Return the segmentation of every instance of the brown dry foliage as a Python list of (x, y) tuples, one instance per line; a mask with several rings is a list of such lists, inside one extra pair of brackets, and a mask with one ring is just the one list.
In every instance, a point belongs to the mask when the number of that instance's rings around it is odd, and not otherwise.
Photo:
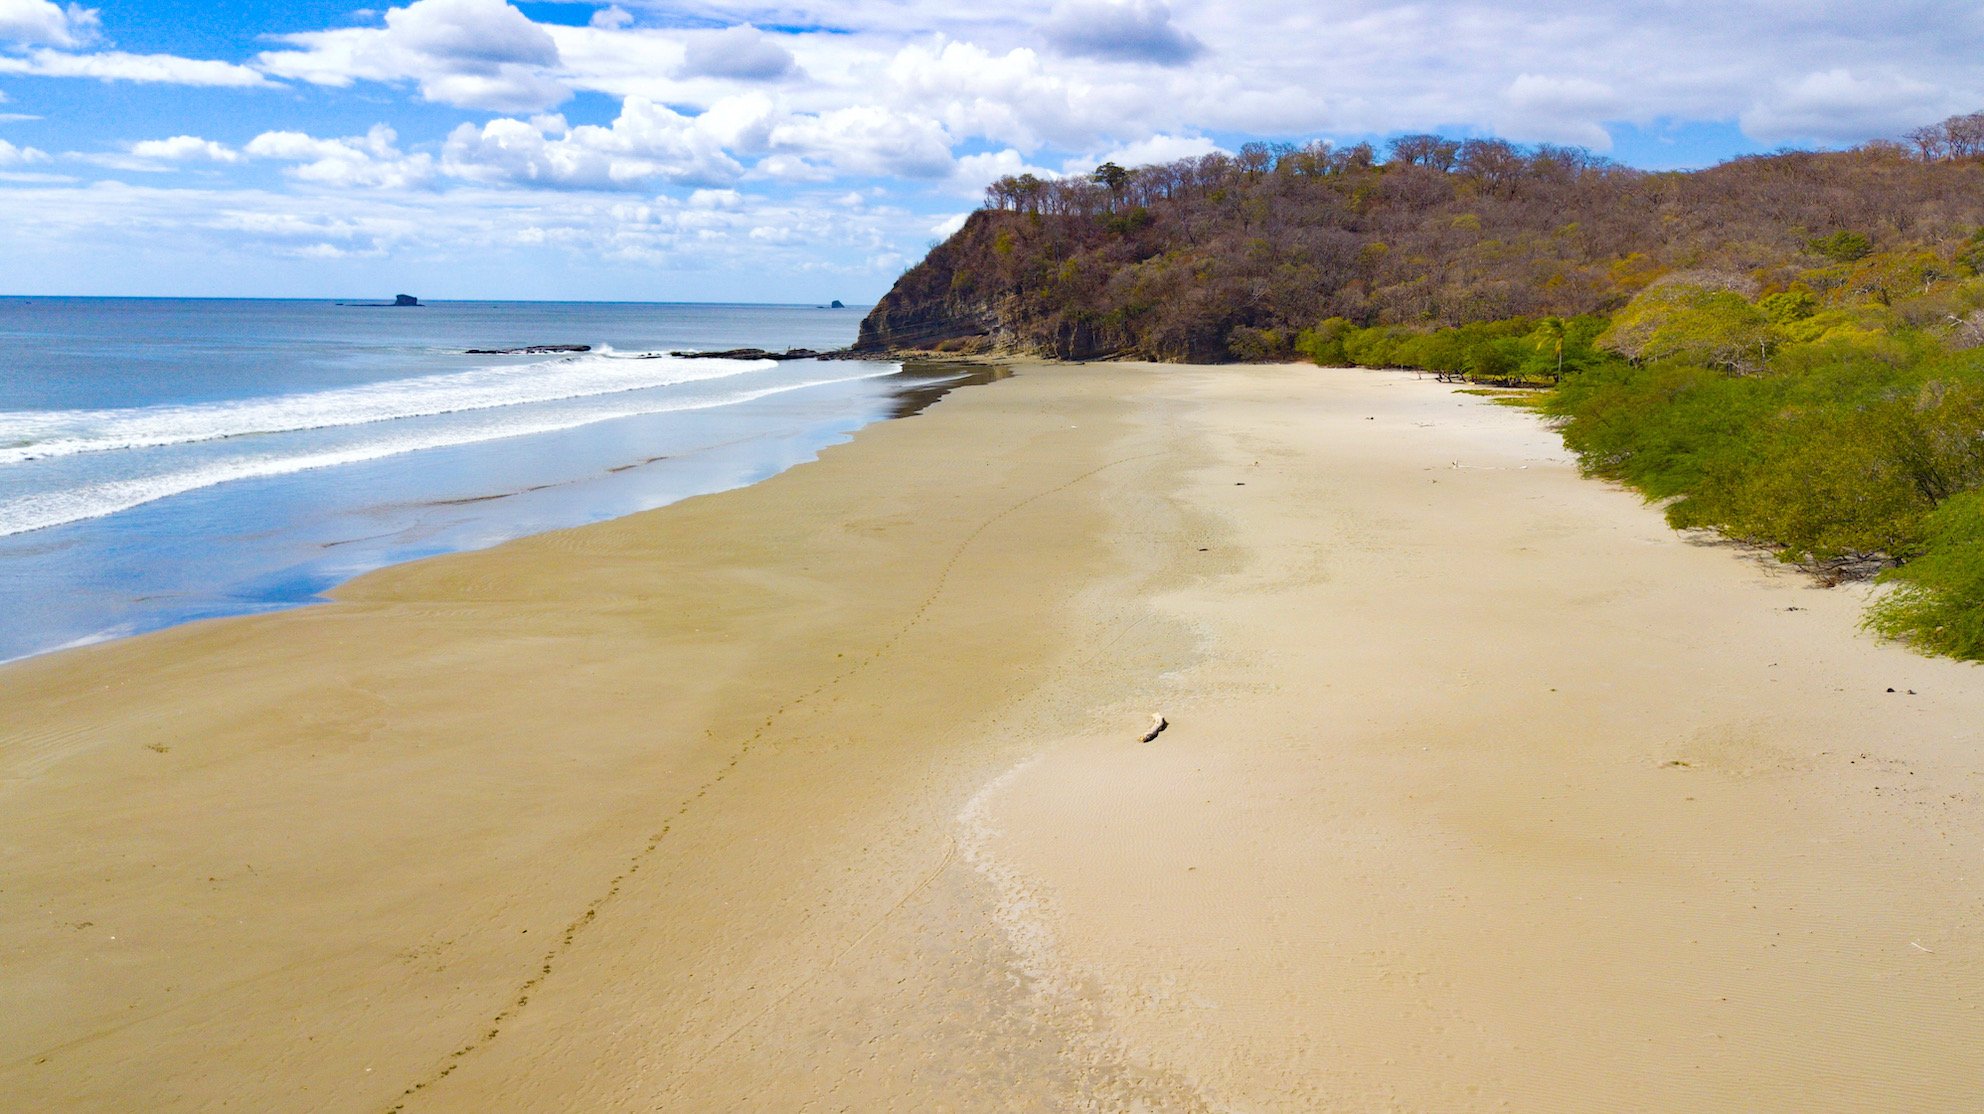
[(1428, 327), (1515, 317), (1610, 313), (1658, 278), (1676, 271), (1719, 272), (1748, 292), (1777, 290), (1832, 262), (1814, 253), (1813, 241), (1840, 232), (1858, 232), (1884, 253), (1912, 245), (1947, 259), (1984, 221), (1984, 158), (1882, 143), (1840, 152), (1791, 151), (1741, 158), (1697, 172), (1640, 172), (1574, 149), (1409, 135), (1381, 163), (1371, 148), (1250, 144), (1234, 157), (1217, 154), (1110, 175), (1110, 185), (1086, 179), (1006, 178), (989, 189), (986, 206), (899, 281), (864, 324), (859, 348), (926, 347), (946, 338), (981, 336), (991, 344), (1075, 358), (1120, 354), (1166, 359), (1223, 360), (1236, 328), (1291, 335), (1326, 318)]

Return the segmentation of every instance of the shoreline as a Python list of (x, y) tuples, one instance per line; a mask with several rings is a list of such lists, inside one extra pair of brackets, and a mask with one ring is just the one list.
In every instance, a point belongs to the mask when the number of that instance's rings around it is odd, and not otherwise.
[[(882, 393), (858, 411), (821, 415), (806, 423), (758, 430), (743, 438), (694, 444), (581, 473), (545, 471), (545, 482), (528, 483), (529, 475), (492, 477), (493, 486), (460, 494), (382, 500), (369, 507), (332, 506), (313, 516), (323, 525), (266, 554), (241, 537), (225, 536), (240, 552), (217, 563), (226, 573), (208, 584), (124, 582), (146, 563), (142, 541), (114, 544), (119, 573), (78, 587), (78, 594), (102, 602), (47, 616), (49, 637), (33, 643), (14, 632), (0, 643), (0, 665), (196, 622), (319, 605), (336, 586), (378, 568), (501, 544), (508, 540), (654, 509), (672, 502), (750, 484), (815, 457), (820, 448), (843, 442), (869, 423), (914, 415), (951, 390), (989, 380), (996, 372), (951, 366), (896, 364), (897, 371), (878, 377)], [(126, 525), (112, 514), (54, 528), (80, 529), (98, 540), (154, 530), (170, 538), (188, 529), (187, 521), (149, 503), (124, 511), (146, 525)], [(54, 575), (46, 566), (69, 558), (68, 547), (112, 542), (48, 541), (36, 531), (6, 539), (32, 567), (25, 577)], [(418, 476), (425, 465), (396, 458), (357, 465), (361, 469), (395, 469)], [(468, 509), (508, 500), (530, 505), (490, 518)], [(670, 471), (643, 479), (625, 475), (658, 463)], [(225, 531), (215, 520), (194, 520), (193, 531)], [(172, 551), (163, 546), (152, 557), (170, 566)], [(85, 614), (104, 624), (90, 630), (79, 621)], [(391, 483), (391, 472), (373, 482)], [(407, 490), (424, 490), (418, 479)]]
[[(332, 606), (197, 624), (0, 666), (0, 830), (12, 916), (0, 925), (0, 1088), (50, 1109), (309, 1104), (324, 1109), (927, 1107), (1665, 1109), (1972, 1109), (1984, 1100), (1984, 911), (1963, 879), (1984, 868), (1984, 685), (1973, 666), (1921, 658), (1857, 632), (1857, 599), (1677, 538), (1634, 494), (1583, 479), (1535, 417), (1395, 373), (1115, 363), (1017, 367), (1013, 380), (958, 394), (912, 423), (880, 422), (765, 482), (623, 518), (375, 571), (342, 585)], [(1171, 724), (1153, 743), (1137, 742), (1155, 711)]]

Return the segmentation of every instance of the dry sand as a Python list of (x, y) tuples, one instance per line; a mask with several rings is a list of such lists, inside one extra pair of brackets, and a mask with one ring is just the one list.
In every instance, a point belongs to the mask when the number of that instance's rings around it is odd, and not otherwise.
[[(197, 625), (0, 667), (0, 1109), (525, 1110), (1981, 1110), (1984, 1104), (1984, 671), (1879, 645), (1855, 628), (1861, 598), (1671, 534), (1634, 496), (1581, 479), (1536, 419), (1407, 375), (1292, 368), (1041, 367), (955, 396), (764, 484), (631, 518), (370, 574), (323, 608)], [(1156, 710), (1171, 729), (1136, 742)]]

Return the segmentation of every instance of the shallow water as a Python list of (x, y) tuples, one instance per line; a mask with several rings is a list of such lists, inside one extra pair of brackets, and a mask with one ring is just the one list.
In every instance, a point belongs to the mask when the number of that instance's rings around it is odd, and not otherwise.
[[(0, 660), (205, 617), (293, 606), (354, 575), (383, 565), (621, 515), (761, 479), (803, 461), (865, 424), (914, 407), (918, 391), (955, 374), (904, 375), (896, 365), (863, 362), (679, 360), (669, 350), (843, 346), (853, 340), (861, 312), (810, 307), (541, 303), (439, 303), (412, 309), (347, 307), (331, 302), (0, 298)], [(584, 344), (591, 352), (503, 356), (467, 355), (465, 349)]]

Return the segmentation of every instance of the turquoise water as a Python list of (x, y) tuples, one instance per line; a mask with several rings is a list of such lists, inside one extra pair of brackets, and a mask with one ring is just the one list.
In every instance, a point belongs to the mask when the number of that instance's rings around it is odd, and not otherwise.
[[(756, 481), (805, 460), (865, 424), (904, 410), (932, 380), (868, 362), (679, 360), (669, 350), (836, 348), (853, 341), (862, 311), (783, 306), (442, 302), (415, 308), (361, 308), (314, 301), (0, 298), (0, 660), (201, 618), (294, 606), (369, 568), (617, 516)], [(466, 349), (589, 344), (589, 353), (499, 356), (466, 354)]]

